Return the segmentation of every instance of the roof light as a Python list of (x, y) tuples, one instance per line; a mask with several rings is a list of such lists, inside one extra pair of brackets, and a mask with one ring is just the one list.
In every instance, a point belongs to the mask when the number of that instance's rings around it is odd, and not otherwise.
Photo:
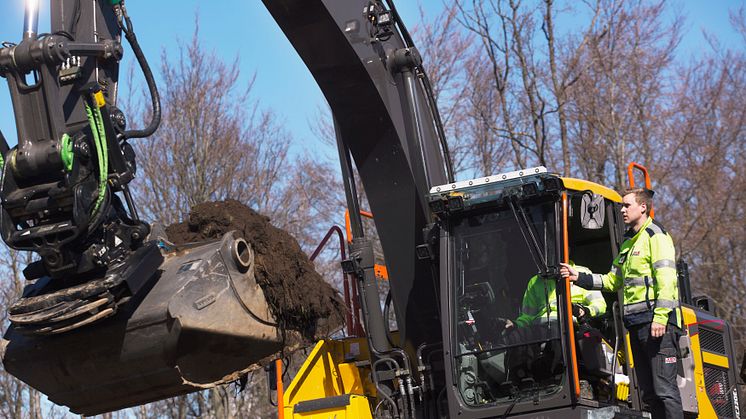
[(489, 176), (475, 179), (435, 186), (430, 189), (430, 194), (451, 192), (465, 188), (495, 183), (542, 173), (547, 173), (547, 169), (542, 166), (537, 167), (509, 172)]

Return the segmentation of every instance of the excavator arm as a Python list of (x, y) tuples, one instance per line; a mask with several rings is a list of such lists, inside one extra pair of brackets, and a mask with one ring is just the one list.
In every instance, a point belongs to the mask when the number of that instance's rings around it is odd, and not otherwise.
[[(449, 162), (445, 155), (439, 121), (420, 56), (391, 2), (361, 0), (347, 1), (264, 0), (265, 5), (294, 47), (319, 85), (331, 109), (334, 118), (343, 173), (352, 174), (349, 155), (353, 159), (367, 196), (386, 261), (399, 331), (413, 353), (419, 345), (439, 342), (440, 326), (435, 279), (429, 262), (418, 259), (414, 249), (423, 242), (423, 229), (432, 221), (426, 198), (432, 186), (449, 182)], [(346, 176), (348, 206), (352, 215), (359, 214), (356, 195), (349, 190), (353, 184)], [(362, 229), (353, 227), (353, 235), (362, 240)], [(385, 346), (385, 337), (376, 337), (381, 346)], [(375, 300), (371, 299), (368, 305), (373, 312)]]

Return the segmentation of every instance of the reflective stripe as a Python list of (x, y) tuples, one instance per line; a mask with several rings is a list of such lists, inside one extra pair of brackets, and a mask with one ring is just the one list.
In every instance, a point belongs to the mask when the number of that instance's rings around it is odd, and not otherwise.
[(655, 223), (651, 222), (646, 229), (646, 231), (651, 237), (656, 234), (659, 234), (664, 233), (663, 229)]
[(593, 284), (593, 289), (603, 289), (603, 280), (601, 275), (599, 274), (592, 274)]
[(533, 320), (532, 324), (542, 324), (547, 323), (551, 321), (558, 321), (556, 312), (550, 312), (549, 317), (545, 314)]
[(635, 303), (629, 304), (625, 304), (624, 307), (624, 315), (626, 315), (638, 313), (648, 311), (648, 303), (644, 301), (642, 302)]
[(676, 266), (675, 261), (674, 261), (670, 259), (662, 259), (653, 263), (653, 267), (655, 270), (663, 268), (674, 268), (675, 270)]
[(598, 292), (589, 292), (585, 297), (586, 300), (591, 301), (604, 300), (604, 299), (603, 295)]
[(667, 308), (674, 309), (679, 307), (679, 301), (677, 300), (657, 299), (655, 302), (654, 306), (656, 307), (663, 308)]
[(625, 278), (624, 281), (625, 286), (645, 286), (646, 284), (646, 278), (644, 277), (634, 277), (630, 278)]
[(660, 299), (650, 302), (651, 308), (649, 309), (646, 301), (624, 305), (624, 315), (634, 314), (656, 309), (657, 308), (667, 308), (674, 309), (679, 307), (679, 301), (675, 300)]

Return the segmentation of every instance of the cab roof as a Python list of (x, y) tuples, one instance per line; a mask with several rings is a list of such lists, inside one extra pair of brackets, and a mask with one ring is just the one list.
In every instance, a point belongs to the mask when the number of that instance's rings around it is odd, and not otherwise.
[(549, 173), (544, 166), (530, 168), (479, 178), (431, 187), (430, 193), (433, 195), (447, 195), (460, 194), (465, 192), (489, 185), (497, 186), (501, 184), (507, 184), (516, 182), (520, 183), (523, 178), (531, 178), (538, 175), (560, 178), (565, 189), (572, 191), (589, 191), (593, 193), (615, 202), (621, 202), (622, 198), (617, 192), (612, 189), (590, 181), (568, 177), (562, 177), (556, 174)]
[(622, 202), (622, 197), (614, 190), (596, 183), (581, 179), (565, 177), (560, 177), (566, 189), (577, 191), (590, 191), (595, 194), (603, 196), (605, 198), (615, 202)]

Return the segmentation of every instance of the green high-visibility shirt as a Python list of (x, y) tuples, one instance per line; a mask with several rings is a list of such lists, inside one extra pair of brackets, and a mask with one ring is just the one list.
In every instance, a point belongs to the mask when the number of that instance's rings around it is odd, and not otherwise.
[(669, 322), (679, 326), (681, 317), (679, 313), (678, 285), (675, 260), (675, 249), (671, 238), (661, 225), (649, 217), (638, 232), (624, 241), (617, 256), (614, 260), (610, 271), (606, 274), (597, 274), (579, 273), (577, 284), (583, 288), (613, 291), (623, 288), (624, 300), (624, 322), (627, 327), (639, 324), (654, 322), (664, 325)]
[[(557, 306), (556, 287), (557, 281), (552, 279), (547, 280), (535, 275), (530, 279), (524, 294), (520, 316), (514, 322), (519, 327), (525, 327), (532, 324), (536, 324), (557, 319)], [(571, 288), (571, 302), (583, 305), (588, 308), (588, 314), (592, 317), (600, 316), (606, 312), (606, 302), (600, 291), (592, 291), (584, 289), (573, 284)], [(591, 273), (588, 268), (570, 264), (579, 271)]]

